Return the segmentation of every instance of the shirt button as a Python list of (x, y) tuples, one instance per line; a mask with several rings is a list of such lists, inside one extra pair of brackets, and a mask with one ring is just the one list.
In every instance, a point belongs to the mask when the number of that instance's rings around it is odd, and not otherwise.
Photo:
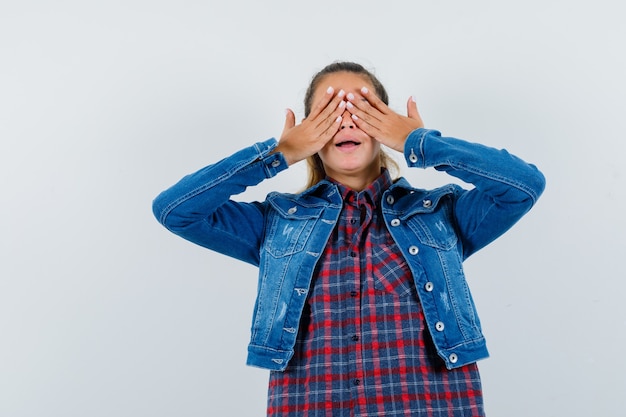
[(358, 335), (354, 335), (350, 338), (354, 341), (358, 341), (359, 340), (359, 336)]
[(449, 361), (454, 364), (455, 363), (458, 361), (458, 356), (454, 353), (453, 353), (449, 355)]
[(358, 292), (356, 291), (351, 291), (350, 294), (352, 297), (356, 297), (358, 294)]
[(431, 282), (427, 282), (424, 287), (427, 292), (432, 292), (434, 288), (434, 284)]
[(388, 195), (386, 198), (387, 203), (390, 205), (394, 204), (395, 200), (393, 196), (394, 195)]
[(445, 326), (443, 322), (440, 321), (436, 323), (435, 327), (437, 331), (442, 332), (444, 330)]
[(390, 223), (390, 224), (392, 224), (390, 225), (395, 227), (400, 225), (401, 223), (399, 219), (392, 219)]
[(297, 207), (290, 207), (292, 208), (288, 209), (287, 213), (289, 214), (293, 214), (297, 211)]
[(412, 255), (417, 255), (419, 251), (419, 248), (416, 246), (413, 246), (409, 247), (409, 253)]
[(353, 224), (357, 223), (356, 222), (356, 219), (350, 219), (350, 223)]
[(360, 385), (361, 382), (360, 379), (354, 379), (353, 382), (354, 385), (356, 386)]
[(275, 168), (279, 166), (280, 165), (280, 161), (278, 160), (274, 160), (271, 164), (271, 166)]
[(352, 251), (353, 252), (350, 252), (349, 256), (354, 258), (355, 257), (358, 255), (356, 253)]
[(424, 200), (423, 202), (423, 206), (424, 208), (428, 208), (432, 206), (432, 201), (430, 200)]

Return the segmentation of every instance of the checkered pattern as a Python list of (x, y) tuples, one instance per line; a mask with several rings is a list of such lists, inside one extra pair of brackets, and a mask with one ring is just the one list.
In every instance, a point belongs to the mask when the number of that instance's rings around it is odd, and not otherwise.
[(448, 371), (434, 350), (408, 266), (385, 226), (379, 208), (381, 193), (392, 184), (388, 173), (384, 172), (370, 187), (359, 193), (340, 187), (344, 200), (344, 208), (339, 221), (318, 264), (301, 321), (294, 356), (284, 372), (270, 372), (267, 416), (333, 416), (371, 416), (478, 417), (484, 415), (480, 380), (476, 364)]

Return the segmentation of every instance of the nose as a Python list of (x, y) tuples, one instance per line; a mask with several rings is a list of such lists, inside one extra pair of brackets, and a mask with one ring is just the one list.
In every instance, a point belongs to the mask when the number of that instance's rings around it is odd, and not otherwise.
[(347, 128), (352, 129), (355, 127), (353, 119), (351, 117), (351, 113), (350, 113), (346, 110), (343, 114), (342, 116), (341, 129), (343, 129)]

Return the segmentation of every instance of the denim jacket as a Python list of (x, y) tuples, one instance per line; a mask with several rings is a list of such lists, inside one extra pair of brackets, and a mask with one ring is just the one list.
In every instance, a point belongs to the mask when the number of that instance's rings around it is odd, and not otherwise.
[[(185, 177), (154, 200), (153, 209), (156, 218), (170, 231), (197, 244), (259, 267), (258, 293), (254, 308), (247, 364), (274, 370), (284, 370), (293, 354), (299, 324), (314, 270), (342, 210), (342, 199), (336, 186), (325, 180), (299, 194), (269, 193), (264, 202), (236, 202), (230, 198), (289, 167), (281, 153), (271, 153), (278, 141), (271, 139), (238, 151), (231, 156)], [(489, 356), (478, 316), (463, 272), (462, 261), (505, 232), (533, 206), (545, 186), (544, 178), (537, 168), (504, 151), (457, 139), (441, 137), (438, 131), (417, 128), (406, 139), (404, 154), (409, 167), (433, 167), (474, 185), (469, 191), (453, 184), (430, 190), (414, 188), (402, 177), (383, 194), (382, 211), (385, 223), (410, 267), (429, 331), (437, 351), (450, 370)]]

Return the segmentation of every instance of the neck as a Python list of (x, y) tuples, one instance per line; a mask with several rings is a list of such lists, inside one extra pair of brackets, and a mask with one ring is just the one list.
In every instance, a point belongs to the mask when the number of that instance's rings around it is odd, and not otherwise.
[(360, 192), (366, 188), (376, 180), (380, 174), (380, 169), (379, 168), (375, 175), (373, 172), (369, 175), (358, 174), (352, 175), (348, 174), (338, 175), (330, 175), (331, 178), (349, 188), (355, 191)]

